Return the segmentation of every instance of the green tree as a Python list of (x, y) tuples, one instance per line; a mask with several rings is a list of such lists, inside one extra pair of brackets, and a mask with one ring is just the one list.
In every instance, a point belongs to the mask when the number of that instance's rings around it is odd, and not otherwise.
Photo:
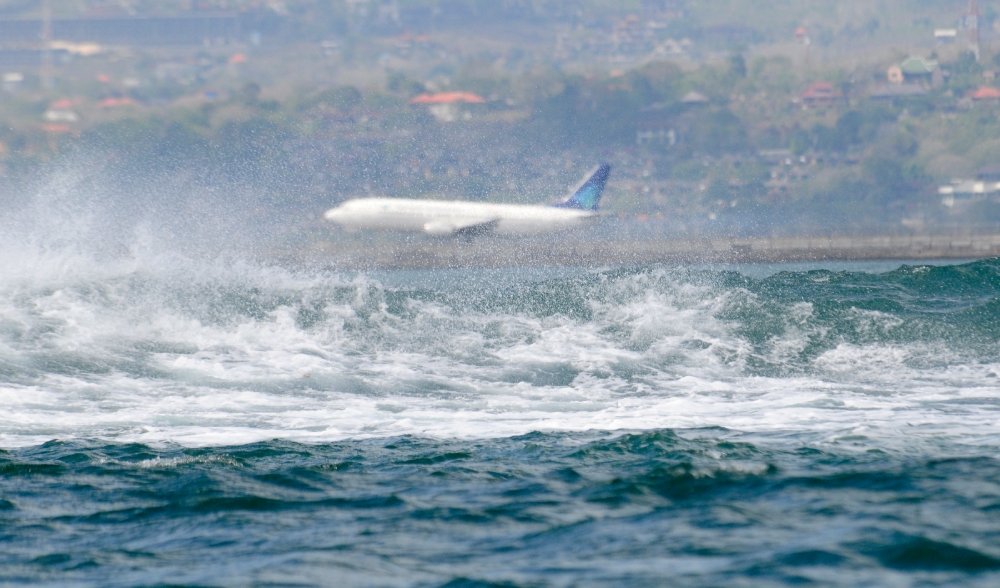
[(721, 108), (704, 112), (696, 121), (692, 141), (697, 149), (704, 153), (729, 153), (743, 151), (748, 147), (746, 128), (741, 120), (728, 109)]

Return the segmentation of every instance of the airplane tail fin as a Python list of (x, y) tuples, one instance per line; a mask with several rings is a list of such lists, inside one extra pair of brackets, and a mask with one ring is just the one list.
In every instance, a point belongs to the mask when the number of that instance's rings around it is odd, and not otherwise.
[(605, 163), (597, 166), (576, 186), (571, 195), (566, 201), (552, 206), (564, 208), (573, 208), (596, 211), (610, 173), (611, 166)]

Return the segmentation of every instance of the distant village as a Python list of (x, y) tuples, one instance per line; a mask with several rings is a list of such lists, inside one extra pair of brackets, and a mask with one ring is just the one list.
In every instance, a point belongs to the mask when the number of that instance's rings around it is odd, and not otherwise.
[[(67, 3), (52, 0), (0, 18), (0, 121), (0, 177), (12, 182), (25, 171), (86, 144), (115, 148), (113, 137), (128, 137), (135, 125), (189, 153), (227, 136), (250, 149), (255, 139), (249, 129), (264, 128), (293, 156), (296, 184), (307, 202), (331, 202), (360, 193), (386, 192), (486, 199), (551, 199), (552, 186), (564, 186), (597, 158), (617, 163), (607, 209), (636, 223), (661, 221), (670, 230), (710, 231), (755, 215), (764, 225), (775, 210), (795, 211), (800, 201), (860, 225), (888, 223), (897, 231), (918, 231), (949, 223), (1000, 223), (1000, 171), (993, 155), (1000, 144), (999, 19), (993, 7), (973, 1), (959, 11), (912, 21), (893, 37), (882, 23), (790, 23), (780, 30), (746, 23), (703, 23), (690, 1), (651, 1), (635, 12), (617, 12), (613, 3), (592, 13), (553, 13), (522, 21), (511, 15), (496, 27), (476, 2), (435, 3), (347, 0), (325, 4), (270, 1)], [(858, 42), (868, 47), (863, 57), (844, 53)]]

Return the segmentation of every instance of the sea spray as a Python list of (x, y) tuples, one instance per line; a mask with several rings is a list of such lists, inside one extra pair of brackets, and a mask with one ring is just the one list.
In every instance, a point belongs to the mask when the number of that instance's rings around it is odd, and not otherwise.
[[(912, 435), (991, 436), (995, 414), (989, 407), (996, 391), (998, 263), (990, 261), (947, 267), (904, 267), (884, 274), (820, 271), (776, 274), (759, 280), (736, 272), (661, 268), (581, 270), (547, 279), (536, 272), (522, 281), (517, 271), (456, 271), (436, 287), (387, 287), (376, 277), (272, 268), (248, 262), (190, 259), (172, 253), (114, 261), (37, 264), (33, 275), (17, 270), (3, 280), (0, 342), (6, 374), (2, 392), (9, 399), (0, 417), (3, 443), (10, 445), (81, 436), (136, 441), (170, 441), (193, 445), (256, 441), (276, 437), (306, 441), (327, 441), (359, 436), (411, 434), (453, 437), (491, 437), (557, 430), (722, 426), (748, 431), (808, 430), (833, 435), (864, 427), (897, 443), (894, 431), (904, 422)], [(963, 420), (963, 429), (940, 432), (942, 423)]]
[(15, 585), (517, 585), (648, 585), (670, 580), (687, 585), (881, 584), (993, 586), (1000, 579), (998, 462), (1000, 403), (1000, 263), (994, 260), (939, 267), (898, 264), (874, 273), (867, 264), (727, 268), (644, 267), (468, 269), (349, 273), (265, 263), (248, 243), (256, 233), (235, 215), (213, 236), (215, 217), (186, 231), (175, 205), (127, 206), (113, 195), (103, 204), (71, 174), (61, 188), (2, 213), (0, 280), (0, 583)]

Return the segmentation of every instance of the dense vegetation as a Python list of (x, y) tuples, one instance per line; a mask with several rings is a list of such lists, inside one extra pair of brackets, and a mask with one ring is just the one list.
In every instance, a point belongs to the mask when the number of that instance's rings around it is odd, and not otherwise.
[[(9, 186), (57, 154), (110, 153), (101, 160), (127, 178), (133, 169), (178, 172), (197, 185), (252, 185), (269, 202), (315, 207), (359, 193), (430, 194), (469, 198), (551, 198), (551, 186), (568, 183), (595, 159), (612, 159), (617, 165), (612, 211), (643, 215), (662, 213), (717, 220), (793, 218), (804, 227), (831, 221), (857, 227), (920, 226), (955, 214), (941, 207), (935, 188), (953, 177), (969, 177), (993, 162), (1000, 138), (997, 103), (968, 99), (1000, 66), (987, 45), (978, 63), (960, 45), (914, 52), (939, 61), (940, 77), (920, 96), (877, 101), (868, 96), (885, 83), (885, 68), (909, 54), (898, 50), (887, 59), (841, 63), (831, 57), (804, 62), (788, 31), (792, 23), (808, 24), (818, 50), (861, 40), (876, 45), (906, 34), (924, 34), (950, 10), (957, 15), (961, 7), (913, 0), (879, 13), (865, 3), (780, 3), (783, 9), (763, 11), (750, 0), (719, 2), (554, 3), (513, 0), (498, 2), (401, 0), (387, 13), (384, 3), (288, 2), (285, 14), (244, 4), (247, 26), (287, 35), (282, 42), (261, 50), (241, 49), (265, 65), (243, 70), (229, 62), (233, 49), (206, 49), (169, 67), (185, 67), (183, 76), (163, 75), (163, 56), (142, 50), (113, 66), (143, 83), (98, 82), (83, 73), (47, 91), (30, 71), (19, 91), (7, 97), (0, 112), (0, 153)], [(630, 57), (620, 68), (553, 62), (550, 47), (519, 43), (509, 32), (565, 21), (584, 37), (606, 37), (627, 12), (665, 16), (662, 36), (688, 36), (701, 53), (675, 58)], [(458, 105), (456, 122), (440, 123), (426, 109), (407, 104), (414, 95), (439, 90), (463, 90), (484, 96), (486, 104)], [(501, 42), (469, 45), (448, 18), (470, 25), (495, 21), (509, 27)], [(83, 118), (65, 133), (47, 130), (37, 121), (65, 96)], [(750, 44), (710, 40), (722, 14), (752, 32)], [(324, 81), (305, 81), (283, 66), (298, 59), (308, 71), (366, 72), (366, 77), (325, 75)], [(429, 14), (434, 40), (415, 46), (399, 33)], [(835, 99), (805, 105), (799, 96), (813, 82), (830, 82)], [(137, 2), (139, 12), (168, 14), (183, 9), (183, 3)], [(95, 105), (109, 95), (129, 99), (128, 106), (108, 110)], [(1000, 220), (987, 202), (974, 207), (977, 221)], [(600, 56), (600, 44), (574, 49)], [(317, 39), (335, 40), (319, 55)], [(986, 7), (983, 26), (997, 17)]]

